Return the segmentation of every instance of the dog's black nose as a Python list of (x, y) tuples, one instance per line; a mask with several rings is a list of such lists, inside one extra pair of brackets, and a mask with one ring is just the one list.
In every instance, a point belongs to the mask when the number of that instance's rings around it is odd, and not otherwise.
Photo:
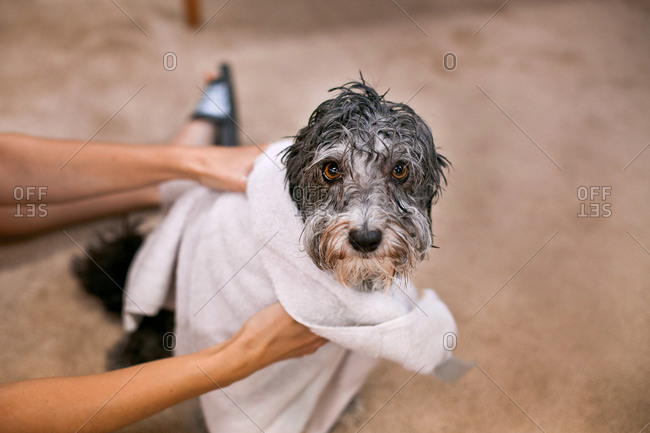
[(377, 249), (381, 242), (382, 238), (382, 232), (378, 230), (370, 230), (364, 227), (362, 230), (351, 230), (349, 233), (349, 240), (354, 249), (361, 252), (371, 252)]

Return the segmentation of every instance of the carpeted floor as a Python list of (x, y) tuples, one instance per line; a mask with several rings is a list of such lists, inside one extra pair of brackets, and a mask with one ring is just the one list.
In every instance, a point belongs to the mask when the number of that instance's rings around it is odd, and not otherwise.
[[(454, 165), (448, 189), (433, 212), (437, 248), (418, 271), (417, 284), (435, 288), (454, 313), (459, 325), (457, 356), (478, 362), (478, 366), (456, 385), (443, 384), (384, 362), (360, 393), (360, 415), (335, 428), (336, 433), (363, 431), (376, 432), (609, 432), (640, 433), (650, 422), (650, 233), (648, 229), (650, 150), (643, 152), (650, 141), (650, 9), (647, 2), (509, 2), (490, 19), (503, 2), (474, 0), (461, 7), (413, 0), (394, 2), (269, 2), (245, 0), (229, 1), (197, 34), (183, 25), (181, 2), (118, 2), (131, 19), (111, 2), (35, 1), (0, 2), (0, 130), (88, 140), (142, 85), (146, 87), (99, 132), (96, 139), (135, 142), (163, 142), (184, 122), (198, 98), (201, 72), (226, 59), (233, 64), (245, 142), (273, 140), (296, 133), (329, 88), (357, 77), (359, 72), (394, 100), (407, 101), (432, 125), (438, 145)], [(119, 338), (120, 330), (93, 301), (81, 294), (68, 268), (78, 249), (62, 232), (0, 246), (0, 382), (52, 375), (76, 375), (102, 371), (105, 351)], [(130, 432), (202, 431), (195, 402), (189, 402), (123, 430)], [(68, 229), (69, 235), (82, 245), (115, 221), (103, 221)], [(612, 187), (610, 196), (579, 201), (579, 188)], [(606, 203), (610, 205), (611, 217), (579, 218), (583, 204), (587, 215)], [(204, 1), (204, 20), (223, 5), (220, 0)], [(163, 69), (163, 55), (175, 54), (178, 66), (172, 72)]]

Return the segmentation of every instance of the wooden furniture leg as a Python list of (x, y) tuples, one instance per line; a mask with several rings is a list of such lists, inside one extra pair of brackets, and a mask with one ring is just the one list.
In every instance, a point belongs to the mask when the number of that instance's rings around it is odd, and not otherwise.
[(192, 27), (196, 27), (199, 25), (200, 17), (200, 3), (199, 5), (200, 0), (185, 0), (185, 6), (187, 23)]

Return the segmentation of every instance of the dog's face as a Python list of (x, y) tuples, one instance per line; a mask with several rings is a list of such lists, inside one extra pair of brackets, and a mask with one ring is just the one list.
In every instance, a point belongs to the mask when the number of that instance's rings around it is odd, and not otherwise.
[(334, 272), (340, 282), (355, 289), (370, 290), (387, 288), (396, 276), (410, 276), (416, 263), (423, 259), (432, 245), (430, 208), (446, 179), (443, 171), (449, 162), (436, 152), (430, 128), (408, 105), (387, 102), (362, 80), (334, 89), (340, 91), (338, 96), (323, 103), (314, 111), (307, 126), (300, 131), (284, 156), (287, 171), (286, 178), (291, 195), (304, 221), (303, 243), (306, 251), (319, 268)]

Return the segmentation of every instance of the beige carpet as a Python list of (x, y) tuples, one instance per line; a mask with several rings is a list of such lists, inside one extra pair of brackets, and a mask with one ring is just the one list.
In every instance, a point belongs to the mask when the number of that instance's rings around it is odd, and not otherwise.
[[(360, 393), (361, 415), (336, 428), (336, 433), (362, 431), (377, 432), (609, 432), (640, 433), (650, 421), (650, 233), (648, 229), (650, 150), (642, 151), (650, 141), (650, 9), (647, 2), (510, 2), (474, 35), (503, 2), (474, 1), (464, 8), (409, 1), (272, 2), (232, 0), (195, 35), (182, 24), (181, 2), (118, 2), (142, 30), (111, 2), (38, 1), (0, 2), (0, 131), (16, 131), (47, 136), (87, 139), (144, 83), (144, 89), (99, 132), (97, 140), (163, 142), (181, 125), (199, 96), (200, 73), (224, 59), (233, 63), (244, 131), (259, 143), (294, 134), (331, 87), (357, 77), (359, 71), (382, 91), (390, 88), (390, 99), (409, 102), (432, 125), (438, 145), (454, 164), (449, 187), (433, 213), (438, 249), (418, 271), (417, 284), (435, 288), (456, 315), (460, 328), (456, 355), (480, 364), (456, 385), (443, 384), (384, 362)], [(119, 325), (109, 320), (94, 301), (81, 294), (68, 269), (71, 258), (80, 252), (65, 235), (59, 232), (0, 247), (0, 381), (10, 381), (40, 376), (85, 374), (102, 371), (104, 354), (120, 335)], [(194, 402), (187, 403), (124, 430), (131, 432), (201, 431)], [(578, 218), (582, 202), (590, 213), (591, 199), (581, 202), (576, 194), (580, 188), (611, 186), (609, 218)], [(82, 244), (111, 221), (70, 228), (69, 235)], [(162, 62), (165, 52), (176, 53), (177, 69), (166, 72)], [(222, 5), (221, 0), (204, 1), (204, 20)], [(456, 69), (444, 70), (442, 57), (448, 52), (456, 55)]]

